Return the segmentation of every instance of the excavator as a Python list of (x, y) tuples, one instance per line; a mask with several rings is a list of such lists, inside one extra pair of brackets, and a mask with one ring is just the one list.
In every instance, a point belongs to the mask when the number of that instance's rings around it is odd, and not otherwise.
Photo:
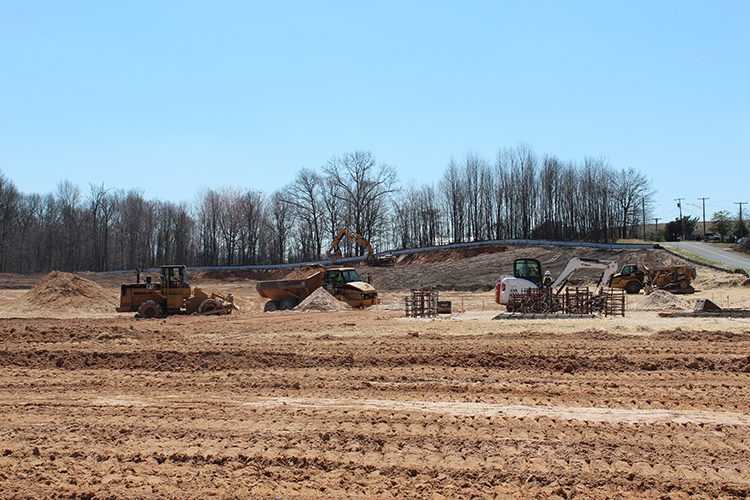
[[(540, 261), (532, 258), (523, 258), (514, 260), (514, 276), (501, 276), (496, 286), (496, 303), (507, 305), (512, 294), (519, 294), (531, 289), (537, 289), (542, 287), (543, 269)], [(584, 258), (572, 258), (550, 286), (555, 294), (559, 294), (574, 272), (587, 269), (593, 269), (602, 270), (603, 272), (597, 284), (595, 295), (601, 295), (604, 288), (610, 281), (611, 276), (617, 271), (617, 263), (614, 261)]]
[(330, 249), (327, 254), (330, 260), (334, 262), (343, 256), (338, 246), (345, 237), (352, 241), (365, 250), (367, 254), (367, 263), (373, 266), (387, 266), (396, 264), (396, 257), (392, 255), (378, 255), (374, 250), (370, 242), (358, 233), (350, 231), (346, 228), (342, 228), (337, 234), (332, 241)]

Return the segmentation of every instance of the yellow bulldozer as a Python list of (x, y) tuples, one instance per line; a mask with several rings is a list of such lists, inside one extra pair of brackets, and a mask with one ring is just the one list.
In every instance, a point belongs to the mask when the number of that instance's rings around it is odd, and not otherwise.
[(342, 256), (339, 245), (345, 237), (352, 241), (357, 245), (364, 249), (367, 254), (367, 263), (373, 266), (387, 266), (396, 264), (396, 257), (392, 255), (378, 255), (374, 250), (370, 242), (358, 233), (350, 231), (346, 228), (342, 228), (337, 234), (332, 241), (330, 249), (327, 254), (333, 263)]
[(160, 267), (159, 282), (154, 282), (152, 276), (147, 275), (142, 283), (140, 279), (140, 271), (137, 272), (136, 284), (121, 284), (120, 304), (116, 312), (136, 312), (135, 318), (157, 318), (175, 314), (192, 314), (209, 315), (230, 314), (233, 309), (238, 309), (231, 294), (224, 296), (214, 293), (209, 295), (201, 289), (196, 287), (191, 288), (186, 265), (166, 265)]

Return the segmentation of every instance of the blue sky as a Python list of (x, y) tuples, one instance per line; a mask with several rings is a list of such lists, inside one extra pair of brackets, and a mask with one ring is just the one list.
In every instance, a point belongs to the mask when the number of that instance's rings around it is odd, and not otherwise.
[(395, 166), (404, 185), (436, 181), (452, 156), (460, 160), (468, 151), (493, 160), (498, 149), (523, 143), (566, 160), (605, 156), (615, 167), (635, 167), (650, 176), (658, 192), (656, 215), (668, 219), (678, 215), (673, 198), (686, 197), (686, 212), (698, 215), (699, 196), (709, 196), (707, 211), (735, 208), (733, 201), (750, 201), (748, 175), (750, 139), (750, 1), (705, 1), (437, 2), (291, 1), (261, 2), (144, 2), (8, 1), (0, 4), (0, 169), (25, 192), (51, 192), (64, 177), (85, 188), (91, 182), (117, 188), (142, 188), (148, 196), (189, 201), (201, 188), (231, 185), (270, 191), (289, 182), (301, 167), (320, 167), (332, 156), (355, 150), (370, 150), (379, 161)]

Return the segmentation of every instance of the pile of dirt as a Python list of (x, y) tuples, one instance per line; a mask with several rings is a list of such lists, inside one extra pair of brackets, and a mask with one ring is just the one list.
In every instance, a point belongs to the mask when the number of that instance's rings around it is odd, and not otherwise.
[(351, 307), (347, 304), (336, 299), (327, 291), (322, 287), (317, 289), (293, 309), (296, 311), (308, 312), (313, 311), (338, 311), (351, 310)]
[(43, 316), (51, 316), (68, 313), (79, 313), (83, 314), (100, 313), (113, 313), (119, 302), (116, 295), (94, 282), (75, 274), (56, 271), (52, 271), (37, 282), (34, 287), (25, 293), (6, 308), (10, 312)]
[(656, 290), (631, 308), (634, 310), (646, 311), (663, 310), (681, 310), (690, 309), (692, 306), (691, 302), (669, 292), (661, 290)]
[(304, 279), (321, 270), (325, 268), (322, 266), (309, 266), (302, 268), (294, 269), (285, 275), (283, 279), (288, 280), (299, 280)]

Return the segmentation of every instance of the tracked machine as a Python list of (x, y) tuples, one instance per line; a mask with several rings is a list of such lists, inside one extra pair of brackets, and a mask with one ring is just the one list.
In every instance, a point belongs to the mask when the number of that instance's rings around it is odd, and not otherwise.
[(388, 254), (384, 255), (380, 255), (375, 252), (370, 242), (360, 234), (350, 231), (346, 228), (342, 228), (333, 239), (329, 250), (327, 254), (331, 262), (335, 262), (343, 256), (338, 246), (345, 237), (353, 242), (358, 246), (364, 249), (367, 255), (367, 263), (372, 266), (390, 266), (396, 264), (396, 257)]
[[(590, 314), (594, 312), (603, 312), (607, 314), (624, 314), (624, 295), (619, 291), (606, 291), (605, 288), (617, 269), (617, 263), (613, 261), (583, 258), (572, 258), (557, 278), (547, 286), (543, 286), (543, 268), (539, 259), (523, 258), (514, 260), (514, 272), (512, 276), (501, 276), (496, 286), (496, 302), (506, 306), (506, 311), (528, 314), (545, 314), (554, 313), (577, 314)], [(573, 274), (581, 270), (601, 270), (602, 273), (595, 288), (591, 290), (587, 287), (566, 287)]]
[(209, 295), (200, 288), (190, 286), (187, 268), (183, 265), (168, 265), (160, 267), (159, 281), (154, 282), (152, 276), (147, 275), (142, 283), (140, 279), (140, 272), (137, 272), (136, 283), (121, 285), (120, 305), (116, 310), (120, 312), (136, 312), (135, 318), (157, 318), (175, 314), (221, 315), (231, 313), (233, 309), (240, 310), (234, 303), (233, 297), (230, 293), (225, 296), (214, 293)]

